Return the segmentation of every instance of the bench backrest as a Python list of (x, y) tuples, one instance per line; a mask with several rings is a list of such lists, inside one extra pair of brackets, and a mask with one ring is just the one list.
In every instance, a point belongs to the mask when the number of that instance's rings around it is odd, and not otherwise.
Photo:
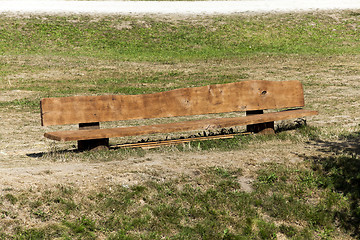
[(92, 96), (81, 96), (54, 98), (45, 98), (41, 100), (41, 117), (43, 126), (112, 121), (168, 117), (196, 115), (242, 111), (303, 107), (304, 103), (303, 89), (300, 81), (266, 81), (257, 80), (253, 81), (245, 81), (225, 84), (221, 84), (199, 87), (178, 89), (164, 92), (150, 94), (136, 95), (114, 95)]

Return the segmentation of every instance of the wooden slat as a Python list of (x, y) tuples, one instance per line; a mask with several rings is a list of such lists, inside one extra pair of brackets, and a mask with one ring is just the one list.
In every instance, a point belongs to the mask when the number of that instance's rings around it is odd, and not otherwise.
[(228, 139), (233, 138), (237, 135), (245, 135), (250, 133), (238, 133), (236, 134), (216, 135), (211, 136), (207, 136), (195, 137), (179, 139), (165, 140), (156, 141), (144, 142), (135, 143), (121, 144), (113, 146), (113, 148), (141, 148), (146, 149), (157, 148), (163, 146), (167, 146), (190, 142), (195, 141), (204, 141), (209, 140), (224, 139)]
[(226, 84), (222, 84), (191, 88), (178, 89), (170, 91), (151, 94), (135, 95), (116, 95), (94, 96), (81, 96), (58, 98), (45, 98), (41, 100), (41, 114), (43, 126), (54, 125), (70, 124), (138, 119), (184, 116), (205, 114), (268, 109), (289, 108), (300, 107), (304, 106), (304, 102), (303, 91), (301, 83), (297, 81), (257, 81), (246, 81)]
[(64, 141), (83, 140), (90, 139), (105, 138), (120, 137), (151, 134), (160, 133), (180, 132), (193, 130), (222, 128), (227, 127), (238, 126), (252, 124), (282, 120), (315, 115), (319, 113), (317, 111), (298, 109), (296, 110), (292, 110), (279, 112), (245, 116), (244, 117), (226, 118), (221, 118), (200, 120), (190, 121), (144, 126), (126, 127), (107, 129), (86, 130), (76, 131), (65, 131), (45, 133), (45, 137), (53, 140)]

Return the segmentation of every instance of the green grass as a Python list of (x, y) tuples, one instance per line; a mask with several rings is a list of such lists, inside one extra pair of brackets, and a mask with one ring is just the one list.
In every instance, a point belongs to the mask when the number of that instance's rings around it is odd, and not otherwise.
[[(219, 167), (204, 169), (199, 177), (191, 178), (186, 177), (162, 183), (151, 181), (141, 185), (127, 186), (114, 186), (95, 191), (84, 196), (76, 197), (78, 190), (68, 186), (59, 185), (56, 189), (38, 194), (30, 192), (11, 197), (2, 198), (2, 202), (9, 201), (14, 205), (28, 209), (24, 212), (44, 223), (51, 222), (39, 228), (28, 228), (19, 226), (17, 231), (13, 236), (2, 233), (6, 237), (17, 239), (48, 239), (57, 237), (63, 239), (95, 239), (100, 235), (110, 239), (275, 239), (280, 233), (292, 239), (311, 239), (317, 237), (324, 239), (337, 235), (339, 225), (346, 224), (345, 218), (353, 215), (349, 201), (333, 187), (324, 187), (324, 182), (331, 183), (333, 178), (321, 172), (295, 166), (290, 168), (280, 164), (267, 164), (258, 170), (258, 180), (253, 183), (253, 192), (243, 192), (239, 180), (243, 173), (243, 169), (226, 169)], [(25, 201), (24, 197), (35, 201)], [(14, 203), (13, 198), (19, 199)]]
[[(28, 101), (38, 102), (40, 97), (69, 96), (79, 94), (137, 94), (158, 92), (183, 87), (203, 86), (209, 84), (226, 83), (252, 78), (247, 67), (236, 68), (229, 71), (229, 65), (240, 62), (257, 64), (267, 58), (275, 60), (292, 56), (296, 58), (317, 57), (319, 62), (330, 56), (354, 55), (359, 54), (359, 41), (357, 27), (360, 23), (355, 10), (336, 13), (336, 18), (326, 13), (304, 13), (218, 16), (208, 16), (173, 19), (164, 17), (98, 16), (79, 15), (55, 16), (33, 15), (26, 17), (17, 17), (4, 14), (0, 14), (0, 90), (25, 90), (39, 93)], [(0, 102), (0, 107), (28, 105), (17, 101)], [(305, 84), (311, 84), (305, 79)]]
[(39, 108), (39, 103), (37, 100), (33, 99), (29, 99), (25, 98), (26, 99), (21, 99), (9, 101), (5, 101), (1, 102), (0, 100), (0, 108), (17, 109), (28, 109), (33, 110)]
[(108, 16), (93, 18), (89, 16), (33, 16), (29, 18), (19, 18), (2, 15), (0, 21), (0, 54), (43, 54), (97, 57), (104, 58), (112, 58), (124, 61), (162, 61), (169, 62), (178, 61), (231, 58), (259, 54), (332, 54), (359, 53), (357, 31), (350, 25), (359, 25), (359, 20), (351, 11), (341, 16), (344, 18), (339, 21), (327, 15), (315, 14), (292, 14), (249, 16), (226, 16), (204, 17), (195, 19), (172, 21), (150, 17), (139, 18), (127, 16)]

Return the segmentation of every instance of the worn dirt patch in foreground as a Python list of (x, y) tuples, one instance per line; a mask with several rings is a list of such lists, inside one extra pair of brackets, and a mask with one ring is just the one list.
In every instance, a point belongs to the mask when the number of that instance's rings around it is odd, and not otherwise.
[[(303, 160), (302, 156), (308, 154), (314, 150), (311, 147), (303, 145), (299, 146), (295, 146), (289, 142), (285, 142), (281, 145), (277, 142), (270, 141), (264, 144), (260, 143), (256, 143), (245, 150), (239, 150), (228, 152), (209, 151), (181, 152), (176, 151), (172, 148), (169, 148), (169, 152), (149, 152), (142, 156), (131, 156), (125, 159), (121, 159), (109, 162), (84, 162), (79, 161), (57, 162), (52, 161), (41, 158), (28, 159), (26, 164), (17, 164), (20, 166), (12, 167), (9, 166), (0, 168), (0, 185), (5, 189), (23, 190), (30, 189), (45, 188), (60, 184), (68, 184), (85, 191), (100, 189), (105, 186), (118, 185), (128, 185), (139, 184), (148, 180), (164, 181), (182, 176), (195, 176), (202, 173), (200, 172), (209, 167), (220, 167), (228, 169), (236, 169), (240, 168), (244, 170), (243, 175), (244, 179), (255, 179), (257, 170), (265, 163), (300, 164)], [(289, 145), (293, 151), (288, 151)]]

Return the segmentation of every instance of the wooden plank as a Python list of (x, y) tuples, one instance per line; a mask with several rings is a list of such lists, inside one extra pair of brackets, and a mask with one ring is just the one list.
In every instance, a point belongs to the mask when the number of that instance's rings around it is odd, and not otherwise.
[(253, 124), (296, 118), (319, 114), (317, 111), (299, 109), (293, 110), (262, 114), (231, 118), (222, 118), (188, 121), (176, 123), (171, 123), (154, 125), (144, 126), (127, 127), (107, 129), (86, 130), (78, 131), (65, 131), (45, 133), (45, 137), (53, 140), (64, 141), (82, 140), (91, 139), (103, 138), (120, 137), (142, 135), (160, 133), (180, 132), (187, 131), (204, 129), (202, 130), (228, 127)]
[(213, 113), (270, 109), (304, 107), (303, 87), (299, 81), (265, 81), (255, 80), (253, 81), (246, 81), (224, 84), (212, 85), (200, 87), (178, 89), (170, 91), (151, 94), (135, 95), (116, 95), (94, 96), (79, 96), (59, 98), (45, 98), (41, 100), (41, 114), (43, 126), (82, 123), (154, 118), (197, 115)]
[(207, 136), (195, 137), (179, 139), (165, 140), (157, 141), (143, 142), (126, 144), (116, 145), (112, 148), (139, 148), (148, 149), (157, 148), (163, 146), (175, 145), (177, 144), (186, 143), (194, 141), (204, 141), (209, 140), (224, 139), (228, 139), (233, 138), (237, 135), (245, 135), (250, 133), (238, 133), (236, 134), (217, 135), (211, 136)]

